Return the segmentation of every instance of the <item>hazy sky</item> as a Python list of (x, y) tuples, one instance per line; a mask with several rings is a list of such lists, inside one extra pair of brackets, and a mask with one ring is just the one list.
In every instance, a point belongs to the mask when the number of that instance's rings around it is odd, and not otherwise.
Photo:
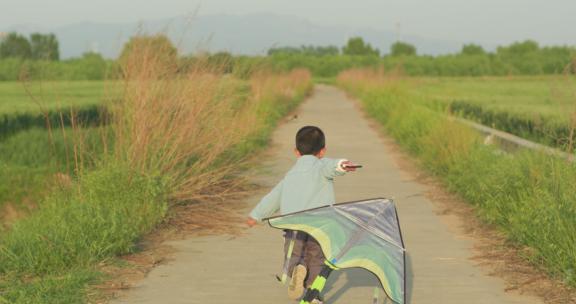
[(199, 15), (227, 13), (227, 14), (272, 13), (299, 16), (319, 25), (348, 25), (378, 29), (396, 29), (400, 23), (401, 33), (446, 40), (502, 43), (531, 38), (546, 44), (576, 44), (576, 0), (356, 0), (350, 1), (332, 0), (133, 0), (2, 0), (0, 4), (0, 28), (6, 28), (12, 25), (32, 23), (51, 27), (82, 21), (107, 22), (126, 22), (166, 18), (198, 11)]

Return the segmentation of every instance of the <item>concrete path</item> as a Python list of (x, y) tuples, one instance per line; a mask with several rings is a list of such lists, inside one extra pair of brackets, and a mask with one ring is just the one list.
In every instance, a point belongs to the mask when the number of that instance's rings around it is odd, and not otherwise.
[[(314, 95), (301, 106), (297, 118), (281, 126), (274, 134), (274, 142), (267, 168), (261, 177), (271, 186), (278, 181), (295, 160), (292, 152), (294, 135), (301, 126), (310, 124), (320, 126), (327, 135), (328, 156), (348, 158), (365, 166), (361, 171), (339, 178), (336, 182), (336, 194), (338, 202), (377, 197), (395, 197), (405, 242), (408, 252), (408, 303), (420, 304), (441, 303), (478, 304), (513, 303), (522, 304), (541, 303), (538, 299), (504, 292), (504, 282), (499, 279), (488, 276), (470, 260), (472, 241), (453, 231), (456, 227), (449, 227), (434, 214), (432, 204), (424, 195), (426, 188), (417, 182), (407, 173), (401, 171), (390, 156), (388, 149), (375, 130), (370, 127), (367, 121), (341, 91), (327, 86), (318, 86)], [(295, 303), (287, 300), (285, 287), (275, 281), (274, 274), (280, 271), (282, 263), (282, 239), (280, 231), (264, 226), (251, 229), (246, 236), (233, 239), (229, 237), (203, 237), (169, 243), (177, 250), (172, 262), (158, 267), (151, 272), (148, 277), (113, 303), (195, 303), (221, 304)], [(336, 271), (329, 280), (325, 303), (371, 303), (372, 288), (378, 283), (369, 272), (359, 269)], [(254, 204), (258, 202), (258, 196), (250, 201)]]

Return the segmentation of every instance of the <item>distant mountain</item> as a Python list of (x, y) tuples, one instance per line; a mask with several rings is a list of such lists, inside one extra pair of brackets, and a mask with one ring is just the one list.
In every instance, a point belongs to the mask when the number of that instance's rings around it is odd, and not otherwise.
[[(396, 34), (392, 31), (335, 26), (324, 26), (315, 24), (298, 17), (270, 14), (252, 14), (250, 15), (208, 15), (189, 18), (183, 17), (162, 20), (146, 21), (139, 24), (133, 23), (101, 23), (89, 22), (77, 23), (55, 28), (44, 28), (37, 25), (20, 25), (1, 30), (4, 32), (15, 31), (25, 34), (38, 31), (55, 33), (60, 41), (61, 56), (65, 58), (76, 57), (87, 51), (96, 51), (109, 58), (117, 57), (123, 45), (129, 37), (138, 32), (153, 33), (162, 31), (168, 34), (183, 53), (188, 53), (201, 50), (214, 52), (224, 50), (237, 54), (265, 54), (268, 49), (275, 46), (330, 45), (343, 46), (351, 36), (360, 36), (384, 53), (388, 52), (390, 46), (396, 39)], [(461, 48), (462, 42), (448, 41), (406, 35), (401, 40), (414, 44), (421, 54), (437, 54), (455, 52)]]

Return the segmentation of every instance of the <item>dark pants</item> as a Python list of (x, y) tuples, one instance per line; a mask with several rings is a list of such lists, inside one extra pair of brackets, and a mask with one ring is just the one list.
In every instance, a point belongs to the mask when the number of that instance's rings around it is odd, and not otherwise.
[(324, 264), (325, 258), (319, 243), (311, 236), (303, 232), (286, 230), (284, 234), (285, 239), (284, 252), (286, 257), (291, 240), (294, 236), (294, 233), (297, 233), (291, 257), (290, 256), (288, 271), (288, 275), (291, 276), (293, 270), (296, 265), (301, 264), (305, 266), (307, 270), (307, 277), (305, 283), (305, 287), (308, 288), (320, 272)]

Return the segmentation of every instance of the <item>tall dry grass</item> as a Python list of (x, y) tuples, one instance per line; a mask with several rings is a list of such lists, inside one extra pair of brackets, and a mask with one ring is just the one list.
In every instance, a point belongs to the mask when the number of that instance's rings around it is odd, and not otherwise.
[(116, 159), (128, 163), (130, 167), (152, 174), (159, 174), (168, 180), (172, 199), (180, 201), (203, 200), (216, 197), (223, 198), (234, 194), (238, 181), (227, 178), (241, 165), (236, 158), (230, 157), (230, 151), (249, 137), (267, 127), (266, 117), (271, 109), (286, 100), (293, 100), (304, 85), (309, 85), (310, 75), (305, 71), (297, 71), (284, 75), (275, 75), (259, 71), (250, 79), (249, 90), (245, 88), (246, 84), (229, 76), (214, 72), (214, 68), (206, 61), (198, 60), (195, 65), (182, 71), (171, 61), (166, 59), (163, 51), (154, 45), (141, 45), (138, 49), (125, 55), (121, 62), (122, 82), (122, 92), (117, 102), (111, 103), (114, 130)]

